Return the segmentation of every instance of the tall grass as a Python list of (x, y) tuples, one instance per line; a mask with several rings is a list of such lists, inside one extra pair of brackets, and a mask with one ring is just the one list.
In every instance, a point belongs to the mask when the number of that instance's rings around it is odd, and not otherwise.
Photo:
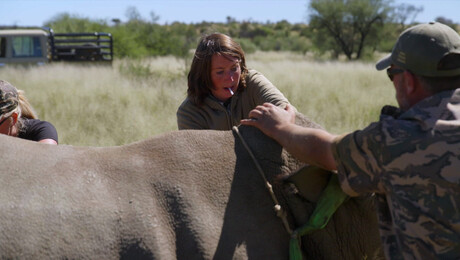
[(384, 72), (376, 70), (374, 63), (351, 62), (315, 62), (308, 58), (291, 54), (274, 53), (270, 55), (266, 54), (261, 56), (255, 55), (248, 58), (250, 66), (260, 71), (270, 79), (287, 97), (292, 104), (301, 112), (333, 133), (338, 134), (355, 130), (366, 126), (371, 122), (378, 120), (381, 108), (384, 104), (396, 105), (393, 86)]
[[(57, 63), (38, 67), (4, 67), (0, 69), (0, 78), (9, 81), (18, 88), (25, 90), (26, 95), (41, 119), (52, 122), (57, 128), (61, 144), (67, 144), (81, 146), (109, 146), (126, 144), (177, 129), (175, 112), (186, 95), (186, 69), (183, 61), (172, 57), (140, 60), (118, 60), (111, 66), (83, 66)], [(394, 104), (394, 90), (384, 72), (376, 72), (373, 64), (353, 63), (316, 62), (305, 56), (286, 53), (255, 53), (247, 56), (247, 65), (261, 72), (281, 90), (298, 110), (333, 133), (341, 133), (360, 128), (377, 119), (381, 107), (385, 104)]]

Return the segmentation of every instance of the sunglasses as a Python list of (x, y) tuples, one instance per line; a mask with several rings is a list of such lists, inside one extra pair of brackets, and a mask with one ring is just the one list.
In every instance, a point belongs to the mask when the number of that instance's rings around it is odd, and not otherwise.
[(387, 74), (390, 80), (393, 81), (394, 75), (396, 75), (404, 72), (404, 70), (402, 69), (393, 68), (389, 68), (385, 71), (387, 71)]

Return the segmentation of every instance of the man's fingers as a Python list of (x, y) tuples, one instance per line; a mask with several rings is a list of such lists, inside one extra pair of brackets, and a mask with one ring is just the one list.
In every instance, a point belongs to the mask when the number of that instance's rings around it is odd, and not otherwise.
[(257, 106), (257, 107), (249, 112), (249, 118), (254, 118), (256, 119), (263, 115), (265, 108), (262, 106)]
[(255, 126), (257, 122), (257, 119), (253, 118), (248, 118), (250, 119), (243, 119), (239, 122), (243, 125)]
[(275, 105), (271, 103), (264, 103), (262, 107), (267, 107), (268, 108), (275, 107)]
[[(271, 119), (278, 114), (278, 117), (280, 112), (284, 113), (286, 113), (281, 111), (284, 110), (270, 103), (264, 103), (263, 105), (259, 105), (254, 108), (254, 109), (250, 111), (248, 115), (249, 119), (245, 119), (241, 120), (241, 124), (255, 126), (259, 127), (265, 124), (269, 121), (274, 119)], [(290, 108), (286, 107), (286, 108), (291, 110), (294, 108), (290, 107)]]

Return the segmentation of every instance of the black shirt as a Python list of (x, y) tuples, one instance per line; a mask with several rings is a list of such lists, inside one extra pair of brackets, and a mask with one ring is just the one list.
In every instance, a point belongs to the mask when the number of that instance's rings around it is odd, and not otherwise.
[(35, 141), (39, 141), (45, 139), (52, 139), (58, 142), (58, 135), (56, 130), (54, 126), (50, 123), (46, 121), (42, 121), (37, 119), (27, 119), (23, 118), (23, 126), (21, 130), (18, 135), (19, 138)]

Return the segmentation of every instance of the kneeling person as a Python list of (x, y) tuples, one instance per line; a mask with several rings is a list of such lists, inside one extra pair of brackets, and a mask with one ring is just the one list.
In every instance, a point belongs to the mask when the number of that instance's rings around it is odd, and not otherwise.
[(50, 123), (46, 121), (42, 121), (38, 119), (34, 111), (23, 94), (23, 91), (17, 89), (7, 81), (0, 80), (0, 133), (19, 138), (50, 144), (58, 144), (58, 136), (55, 127)]

